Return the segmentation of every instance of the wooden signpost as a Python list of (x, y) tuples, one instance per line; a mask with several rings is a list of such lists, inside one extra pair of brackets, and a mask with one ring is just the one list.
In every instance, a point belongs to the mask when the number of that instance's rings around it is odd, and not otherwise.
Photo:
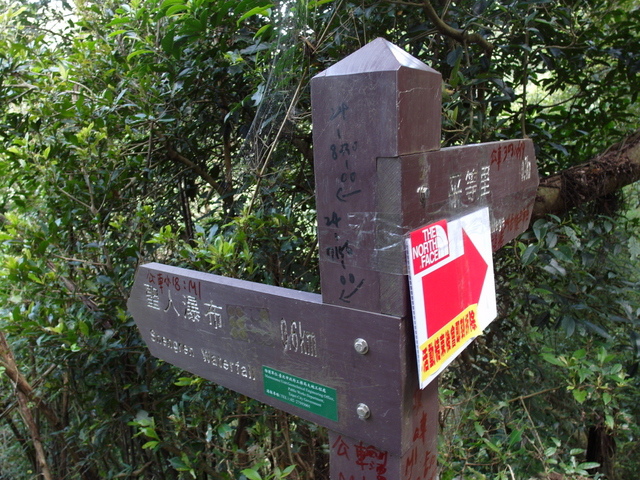
[(312, 103), (320, 265), (322, 296), (151, 263), (139, 267), (128, 306), (152, 354), (181, 368), (280, 409), (328, 427), (332, 480), (423, 480), (436, 478), (436, 442), (438, 411), (437, 381), (419, 389), (405, 247), (408, 233), (423, 226), (489, 207), (492, 249), (496, 250), (527, 228), (538, 182), (532, 141), (518, 140), (440, 149), (441, 75), (382, 38), (377, 39), (312, 79)]

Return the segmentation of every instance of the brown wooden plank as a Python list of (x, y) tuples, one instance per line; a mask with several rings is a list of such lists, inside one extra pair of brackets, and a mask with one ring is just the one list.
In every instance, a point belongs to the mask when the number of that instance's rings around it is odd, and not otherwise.
[[(408, 231), (444, 218), (451, 220), (474, 209), (489, 205), (492, 221), (494, 250), (518, 235), (528, 223), (538, 181), (532, 142), (521, 140), (439, 149), (440, 123), (440, 74), (391, 44), (379, 38), (313, 79), (312, 93), (322, 296), (154, 264), (140, 267), (128, 305), (152, 353), (181, 368), (330, 429), (331, 473), (333, 479), (428, 479), (436, 477), (437, 385), (435, 381), (421, 391), (418, 386), (403, 242)], [(367, 340), (369, 351), (362, 356), (353, 346), (358, 337)], [(358, 405), (371, 413), (366, 419), (358, 418)]]
[(386, 173), (392, 168), (400, 169), (401, 183), (398, 187), (401, 194), (402, 224), (405, 230), (411, 230), (440, 219), (452, 219), (479, 208), (488, 206), (491, 218), (493, 251), (500, 248), (525, 230), (528, 226), (537, 191), (538, 179), (533, 142), (529, 139), (513, 140), (447, 148), (437, 151), (403, 157), (397, 160), (399, 165), (382, 167)]
[(375, 227), (360, 232), (360, 239), (368, 235), (374, 238), (375, 247), (370, 258), (354, 260), (357, 267), (366, 268), (367, 264), (378, 272), (377, 281), (384, 312), (402, 312), (409, 294), (406, 280), (406, 262), (397, 261), (405, 255), (404, 239), (408, 232), (441, 219), (452, 220), (475, 209), (488, 206), (491, 218), (493, 250), (497, 250), (527, 228), (536, 194), (538, 178), (532, 141), (526, 139), (447, 148), (436, 151), (391, 158), (379, 158), (377, 162), (376, 217)]
[(383, 478), (389, 480), (429, 480), (437, 477), (438, 396), (437, 382), (428, 385), (424, 390), (416, 390), (413, 401), (407, 402), (411, 410), (405, 414), (404, 432), (408, 435), (408, 448), (401, 456), (377, 447), (376, 445), (335, 432), (329, 432), (329, 444), (331, 456), (330, 475), (332, 479), (379, 480)]
[[(408, 341), (412, 329), (407, 320), (323, 304), (319, 295), (301, 292), (152, 263), (139, 267), (128, 305), (144, 339), (153, 355), (183, 369), (255, 399), (342, 433), (354, 436), (391, 452), (397, 452), (409, 446), (401, 440), (403, 388), (408, 373), (406, 368), (414, 346)], [(314, 405), (300, 407), (265, 392), (265, 367), (307, 382), (296, 395), (308, 393), (320, 386), (335, 391), (337, 419)], [(354, 341), (359, 338), (366, 340), (370, 349), (363, 356), (354, 349)], [(365, 403), (371, 411), (371, 417), (362, 421), (357, 414), (357, 405)], [(306, 405), (310, 400), (322, 404), (315, 397), (298, 400)], [(323, 403), (331, 411), (332, 400)]]
[(371, 264), (375, 250), (376, 206), (376, 158), (396, 156), (440, 148), (441, 75), (434, 70), (383, 39), (377, 39), (312, 79), (313, 131), (322, 293), (324, 302), (365, 310), (402, 316), (408, 312), (402, 304), (399, 311), (392, 311), (382, 304), (379, 277)]
[[(441, 78), (438, 73), (385, 40), (377, 39), (314, 78), (312, 82), (312, 102), (314, 130), (314, 149), (322, 295), (325, 303), (410, 318), (411, 311), (404, 265), (401, 171), (382, 176), (377, 160), (382, 157), (394, 157), (438, 149), (440, 144), (440, 102)], [(351, 432), (330, 431), (331, 478), (335, 480), (428, 479), (435, 477), (438, 398), (436, 381), (423, 390), (418, 389), (413, 331), (409, 327), (402, 336), (406, 344), (402, 361), (399, 435), (391, 448), (381, 446), (377, 438), (370, 442)], [(429, 467), (414, 476), (413, 466), (419, 462), (423, 467), (425, 458)]]

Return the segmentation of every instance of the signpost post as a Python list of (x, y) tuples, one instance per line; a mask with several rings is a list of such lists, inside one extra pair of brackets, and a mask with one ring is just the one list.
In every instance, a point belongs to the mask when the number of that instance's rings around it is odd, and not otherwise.
[[(424, 480), (436, 477), (436, 443), (438, 410), (437, 381), (420, 382), (416, 366), (425, 364), (419, 344), (417, 359), (404, 243), (414, 230), (426, 239), (431, 226), (436, 233), (473, 212), (484, 211), (484, 223), (494, 251), (527, 228), (538, 182), (533, 145), (528, 139), (440, 149), (441, 75), (382, 38), (377, 39), (312, 79), (312, 103), (320, 265), (322, 296), (156, 264), (145, 264), (138, 269), (128, 306), (152, 354), (195, 374), (328, 428), (332, 480)], [(461, 294), (453, 307), (445, 309), (438, 330), (426, 323), (427, 340), (439, 345), (440, 356), (458, 330), (457, 324), (447, 327), (464, 309), (478, 305), (488, 283), (486, 253), (477, 255), (469, 248), (460, 255), (479, 267), (467, 273), (464, 260), (446, 261), (444, 247), (428, 253), (427, 262), (441, 263), (443, 270), (432, 275), (473, 276), (473, 292)], [(433, 301), (445, 301), (459, 293), (456, 284), (426, 277), (423, 283), (425, 317), (433, 316)], [(447, 289), (439, 300), (430, 293), (435, 282)], [(461, 237), (463, 248), (474, 243), (466, 240), (475, 234)], [(455, 344), (467, 343), (477, 328)]]

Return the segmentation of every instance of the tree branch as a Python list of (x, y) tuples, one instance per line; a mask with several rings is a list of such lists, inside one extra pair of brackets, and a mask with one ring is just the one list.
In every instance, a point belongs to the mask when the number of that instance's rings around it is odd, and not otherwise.
[[(20, 411), (23, 418), (31, 435), (37, 462), (45, 478), (52, 479), (40, 433), (39, 425), (32, 413), (33, 408), (44, 415), (55, 431), (62, 431), (66, 426), (50, 405), (36, 394), (34, 387), (38, 383), (37, 379), (32, 386), (19, 370), (12, 350), (3, 331), (0, 331), (0, 366), (4, 367), (4, 373), (14, 385)], [(75, 463), (80, 463), (80, 456), (73, 444), (68, 444), (66, 448)], [(89, 467), (82, 478), (99, 478), (93, 467)], [(52, 366), (43, 374), (43, 378), (57, 367)]]
[(622, 141), (588, 162), (570, 168), (541, 180), (538, 190), (532, 216), (532, 221), (547, 214), (560, 214), (587, 202), (613, 193), (625, 186), (640, 180), (640, 129)]
[(15, 386), (17, 391), (24, 395), (26, 399), (42, 412), (56, 429), (61, 428), (61, 424), (57, 415), (53, 409), (42, 399), (37, 396), (29, 382), (26, 379), (19, 371), (12, 351), (3, 332), (0, 331), (0, 363), (5, 369), (5, 373)]
[(462, 44), (477, 44), (484, 50), (486, 54), (490, 56), (494, 48), (493, 44), (487, 41), (484, 37), (477, 33), (470, 34), (463, 30), (455, 29), (442, 20), (429, 0), (424, 0), (423, 8), (427, 17), (431, 20), (437, 30), (442, 34)]
[[(46, 480), (54, 480), (48, 463), (42, 440), (39, 426), (33, 413), (30, 404), (36, 398), (31, 387), (18, 370), (13, 353), (9, 346), (4, 333), (0, 331), (0, 363), (5, 368), (5, 372), (12, 381), (16, 387), (16, 394), (18, 401), (21, 415), (29, 431), (35, 451), (36, 462), (40, 473)], [(44, 402), (40, 401), (35, 407), (44, 412), (46, 416), (53, 415), (52, 422), (57, 419), (54, 413)]]
[(215, 180), (208, 172), (198, 165), (185, 157), (172, 148), (170, 144), (167, 141), (166, 146), (168, 157), (173, 160), (181, 163), (188, 167), (209, 184), (215, 190), (221, 195), (226, 193), (218, 181)]

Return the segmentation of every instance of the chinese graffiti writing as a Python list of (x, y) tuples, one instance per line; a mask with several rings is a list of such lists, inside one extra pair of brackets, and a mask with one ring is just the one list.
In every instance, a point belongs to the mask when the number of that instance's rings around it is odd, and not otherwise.
[[(356, 169), (359, 144), (358, 139), (348, 139), (349, 115), (349, 105), (345, 102), (341, 102), (330, 110), (329, 122), (335, 134), (329, 147), (328, 156), (335, 165), (335, 199), (341, 204), (347, 205), (349, 201), (363, 193), (362, 189), (358, 185), (358, 173)], [(346, 214), (340, 206), (324, 217), (324, 222), (327, 227), (335, 228), (334, 236), (336, 244), (325, 249), (325, 255), (333, 261), (339, 262), (343, 270), (338, 279), (341, 289), (339, 300), (345, 303), (350, 303), (352, 297), (358, 293), (365, 283), (364, 278), (359, 278), (348, 268), (347, 259), (354, 254), (354, 247), (341, 236), (341, 223)]]
[(491, 164), (496, 165), (500, 170), (501, 165), (507, 161), (513, 159), (520, 159), (524, 158), (525, 144), (522, 140), (518, 142), (510, 142), (503, 145), (501, 143), (491, 151)]

